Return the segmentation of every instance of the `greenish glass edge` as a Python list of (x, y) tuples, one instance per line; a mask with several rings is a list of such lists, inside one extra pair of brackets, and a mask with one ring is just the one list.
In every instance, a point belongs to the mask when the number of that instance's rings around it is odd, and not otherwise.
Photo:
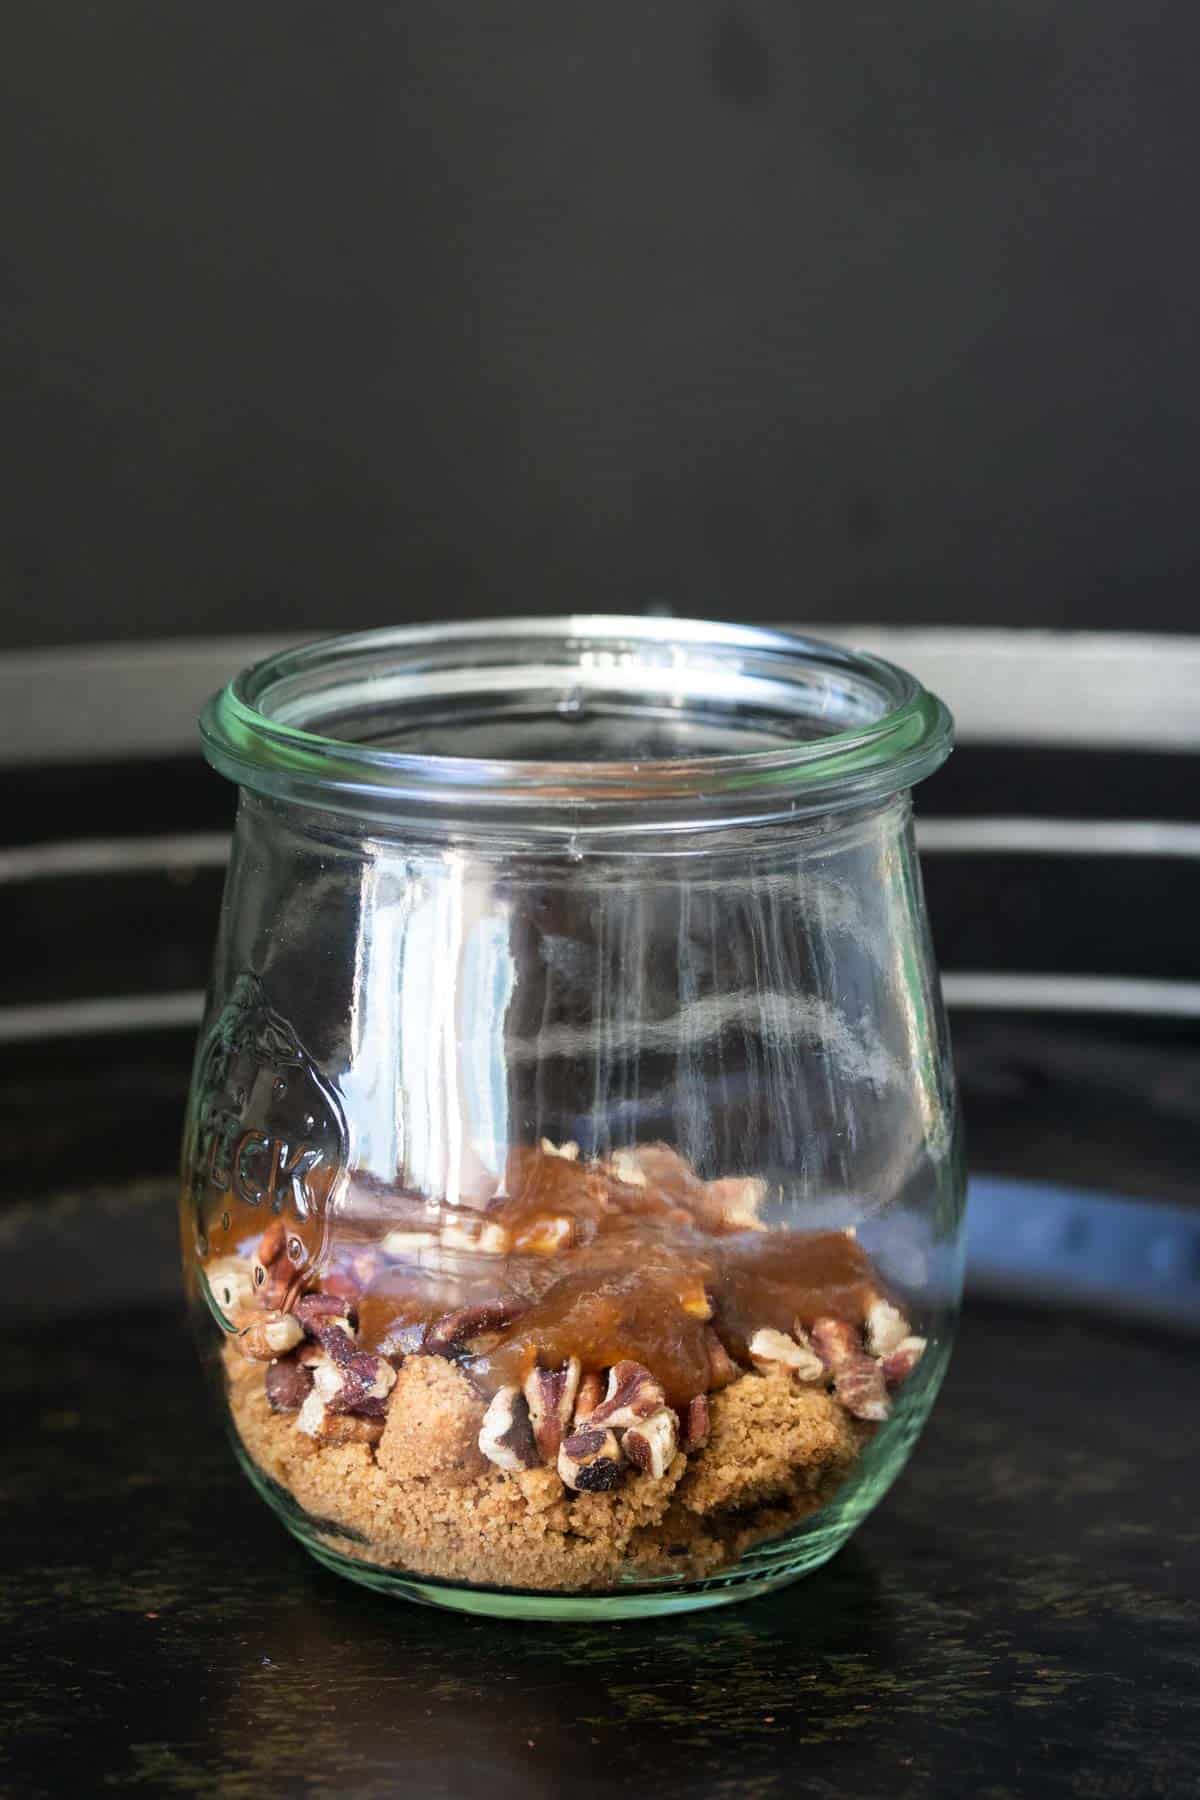
[[(502, 810), (541, 805), (552, 813), (565, 810), (561, 797), (541, 796), (534, 784), (507, 801), (496, 789), (495, 778), (521, 769), (519, 764), (402, 755), (394, 752), (358, 751), (342, 741), (269, 720), (242, 701), (231, 682), (208, 701), (199, 719), (204, 756), (220, 774), (254, 790), (281, 793), (280, 783), (300, 782), (352, 806), (355, 794), (394, 804), (437, 801), (440, 805), (490, 804)], [(697, 779), (663, 790), (648, 779), (640, 796), (594, 791), (566, 808), (574, 814), (641, 805), (651, 810), (668, 802), (710, 801), (721, 795), (778, 799), (810, 790), (834, 799), (833, 788), (849, 789), (869, 775), (891, 775), (891, 782), (871, 784), (872, 789), (909, 787), (935, 770), (950, 752), (953, 725), (949, 711), (937, 696), (920, 687), (908, 701), (867, 730), (838, 733), (788, 752), (717, 759), (729, 766), (718, 771), (701, 758), (691, 767)], [(312, 793), (294, 795), (319, 804)], [(603, 765), (617, 773), (622, 765)]]

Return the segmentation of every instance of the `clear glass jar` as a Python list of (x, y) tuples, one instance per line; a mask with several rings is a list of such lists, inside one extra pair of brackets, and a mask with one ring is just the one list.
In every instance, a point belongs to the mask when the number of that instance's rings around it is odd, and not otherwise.
[(703, 623), (602, 616), (378, 632), (324, 642), (251, 668), (211, 702), (202, 721), (207, 758), (242, 789), (206, 1018), (199, 1043), (184, 1154), (184, 1250), (190, 1292), (247, 1476), (320, 1562), (380, 1590), (476, 1612), (545, 1617), (624, 1616), (706, 1606), (765, 1591), (826, 1561), (885, 1491), (906, 1459), (942, 1380), (960, 1286), (964, 1186), (953, 1079), (910, 822), (909, 788), (947, 756), (951, 722), (941, 704), (896, 667), (787, 634)]

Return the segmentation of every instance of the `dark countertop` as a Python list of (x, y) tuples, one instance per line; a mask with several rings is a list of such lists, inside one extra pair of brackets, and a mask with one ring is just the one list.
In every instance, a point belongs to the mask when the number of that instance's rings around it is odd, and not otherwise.
[[(1188, 1796), (1200, 1791), (1200, 1358), (1193, 1340), (992, 1304), (969, 1308), (943, 1395), (908, 1471), (847, 1548), (827, 1568), (770, 1598), (675, 1620), (581, 1626), (493, 1623), (398, 1603), (352, 1587), (315, 1566), (247, 1487), (210, 1411), (177, 1302), (136, 1299), (116, 1281), (107, 1307), (8, 1325), (2, 1368), (10, 1433), (3, 1469), (5, 1539), (14, 1572), (3, 1588), (6, 1735), (0, 1757), (2, 1791), (25, 1795), (130, 1791), (200, 1795), (531, 1796), (776, 1796), (1070, 1795), (1085, 1800)], [(79, 1256), (86, 1214), (76, 1209), (70, 1255)]]

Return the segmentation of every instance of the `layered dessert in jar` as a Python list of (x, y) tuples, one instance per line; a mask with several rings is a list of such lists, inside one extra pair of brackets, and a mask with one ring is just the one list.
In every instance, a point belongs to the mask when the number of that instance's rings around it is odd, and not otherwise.
[(358, 1175), (343, 1203), (305, 1217), (285, 1199), (267, 1212), (233, 1192), (204, 1240), (203, 1285), (225, 1331), (222, 1354), (232, 1421), (246, 1459), (303, 1513), (314, 1536), (331, 1550), (380, 1569), (461, 1584), (567, 1593), (711, 1575), (820, 1510), (849, 1476), (924, 1352), (925, 1342), (850, 1231), (804, 1231), (763, 1223), (766, 1183), (747, 1175), (704, 1181), (666, 1144), (635, 1145), (598, 1161), (548, 1141), (511, 1150), (499, 1190), (473, 1206), (443, 1206)]

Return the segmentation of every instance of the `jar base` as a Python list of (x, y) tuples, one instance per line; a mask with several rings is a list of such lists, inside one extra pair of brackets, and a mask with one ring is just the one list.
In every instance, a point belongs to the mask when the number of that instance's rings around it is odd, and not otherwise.
[(572, 1595), (461, 1586), (384, 1570), (351, 1558), (292, 1531), (316, 1561), (331, 1572), (388, 1597), (475, 1616), (548, 1622), (579, 1623), (651, 1618), (715, 1608), (754, 1599), (796, 1581), (826, 1563), (843, 1544), (846, 1533), (827, 1533), (788, 1547), (788, 1554), (770, 1574), (758, 1569), (742, 1569), (678, 1587)]

